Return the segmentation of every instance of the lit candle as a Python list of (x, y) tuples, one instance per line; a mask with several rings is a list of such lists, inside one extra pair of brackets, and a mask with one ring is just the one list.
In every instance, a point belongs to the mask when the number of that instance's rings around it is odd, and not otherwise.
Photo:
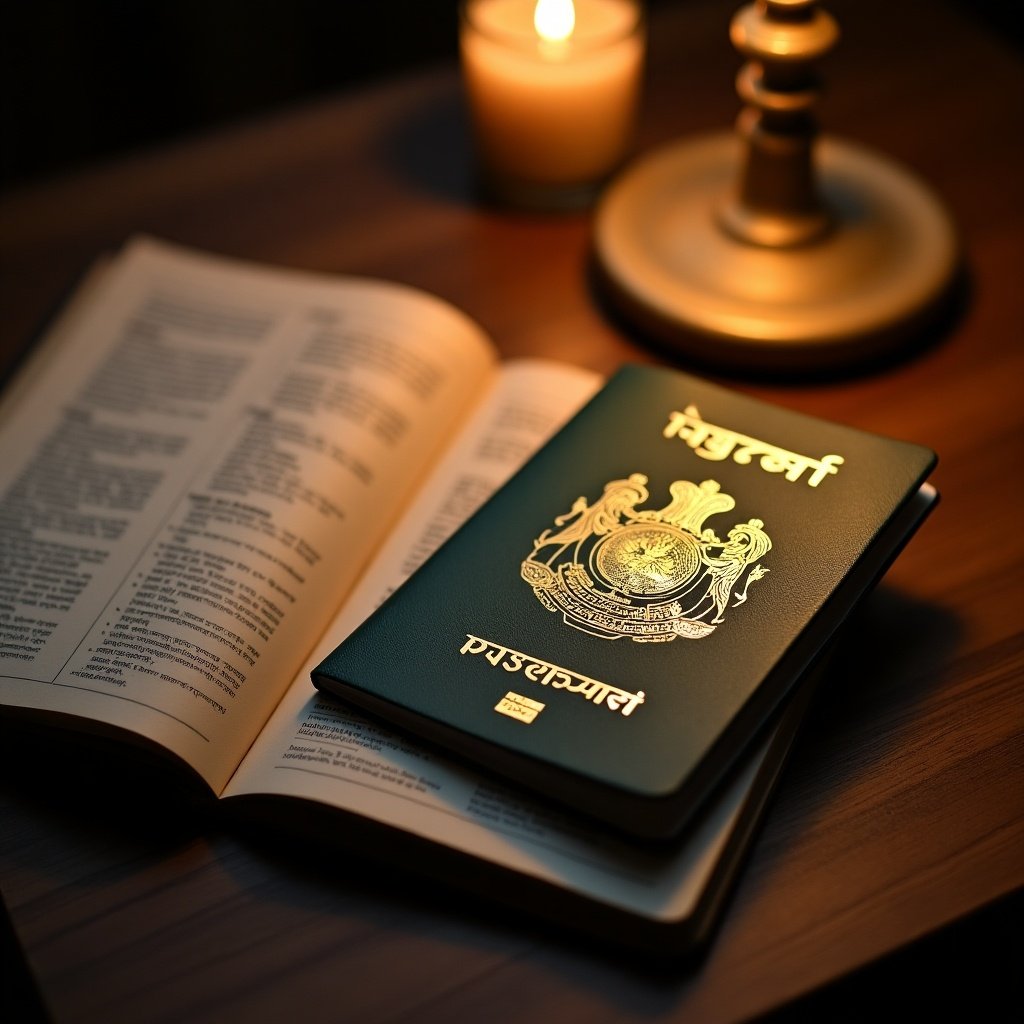
[(629, 142), (640, 85), (644, 46), (641, 8), (636, 0), (494, 0), (468, 0), (462, 6), (460, 41), (464, 79), (485, 182), (496, 197), (521, 205), (548, 207), (575, 206), (587, 200), (623, 157)]

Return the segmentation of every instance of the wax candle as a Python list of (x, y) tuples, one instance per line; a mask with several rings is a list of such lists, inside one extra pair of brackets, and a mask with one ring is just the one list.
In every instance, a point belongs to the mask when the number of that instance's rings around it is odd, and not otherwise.
[(642, 9), (634, 0), (470, 0), (461, 7), (460, 45), (465, 86), (485, 183), (497, 197), (522, 205), (547, 206), (577, 205), (587, 199), (620, 161), (628, 147), (640, 85), (644, 48)]

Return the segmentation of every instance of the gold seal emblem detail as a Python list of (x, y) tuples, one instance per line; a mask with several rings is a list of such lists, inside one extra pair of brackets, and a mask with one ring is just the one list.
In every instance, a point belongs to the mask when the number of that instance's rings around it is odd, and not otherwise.
[(749, 586), (769, 571), (758, 562), (773, 546), (758, 518), (730, 529), (724, 541), (703, 524), (709, 516), (735, 508), (734, 498), (721, 492), (717, 481), (674, 481), (669, 489), (672, 500), (662, 510), (636, 510), (648, 497), (646, 476), (634, 472), (628, 479), (607, 483), (602, 496), (593, 506), (580, 496), (567, 514), (555, 518), (556, 529), (546, 529), (535, 541), (533, 550), (522, 564), (522, 576), (547, 610), (561, 613), (565, 623), (604, 639), (629, 637), (638, 642), (660, 642), (706, 636), (724, 621), (724, 611), (735, 593), (734, 607), (745, 602)]

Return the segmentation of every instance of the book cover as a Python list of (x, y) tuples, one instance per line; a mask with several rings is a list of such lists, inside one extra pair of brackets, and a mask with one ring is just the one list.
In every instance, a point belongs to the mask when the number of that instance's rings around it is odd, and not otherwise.
[(794, 413), (670, 369), (632, 366), (624, 368), (387, 602), (313, 671), (313, 684), (538, 791), (636, 835), (661, 838), (677, 833), (787, 694), (855, 603), (907, 538), (906, 511), (937, 459), (931, 450)]

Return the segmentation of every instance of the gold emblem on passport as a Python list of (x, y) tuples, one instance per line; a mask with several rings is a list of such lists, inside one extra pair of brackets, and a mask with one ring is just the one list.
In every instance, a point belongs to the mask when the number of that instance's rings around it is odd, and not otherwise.
[(530, 725), (545, 707), (544, 703), (531, 699), (511, 691), (509, 691), (498, 703), (494, 708), (496, 712)]
[(567, 514), (554, 518), (556, 529), (547, 529), (536, 539), (532, 552), (522, 564), (521, 575), (547, 610), (561, 614), (567, 624), (603, 639), (630, 638), (638, 642), (665, 642), (680, 637), (693, 639), (706, 636), (724, 621), (724, 614), (734, 595), (733, 608), (746, 601), (749, 586), (770, 571), (758, 562), (773, 546), (759, 518), (734, 526), (723, 540), (703, 524), (709, 516), (733, 510), (736, 500), (721, 491), (717, 481), (674, 481), (669, 488), (671, 502), (660, 510), (639, 510), (635, 507), (648, 500), (647, 477), (636, 472), (627, 479), (608, 482), (600, 499), (593, 506), (580, 496)]

